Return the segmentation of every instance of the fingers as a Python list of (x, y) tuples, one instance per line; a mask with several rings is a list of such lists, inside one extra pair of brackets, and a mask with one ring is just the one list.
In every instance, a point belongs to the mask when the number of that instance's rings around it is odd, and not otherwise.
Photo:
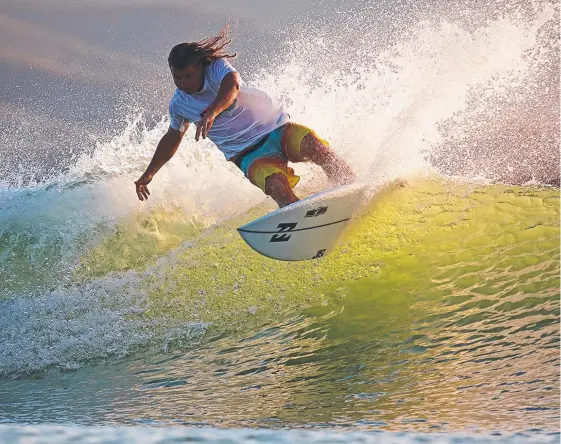
[(213, 120), (207, 120), (206, 118), (202, 118), (197, 124), (196, 135), (195, 134), (195, 139), (197, 142), (202, 135), (202, 139), (206, 139), (207, 135), (207, 134), (213, 123)]
[(209, 126), (209, 122), (207, 121), (205, 122), (204, 122), (201, 133), (203, 139), (206, 139), (206, 137), (208, 130)]
[(203, 128), (203, 139), (206, 139), (208, 131), (209, 131), (213, 124), (214, 120), (209, 118), (205, 123), (205, 125)]
[(136, 187), (136, 192), (139, 199), (141, 201), (147, 200), (150, 193), (148, 189), (145, 185), (139, 184), (137, 184)]

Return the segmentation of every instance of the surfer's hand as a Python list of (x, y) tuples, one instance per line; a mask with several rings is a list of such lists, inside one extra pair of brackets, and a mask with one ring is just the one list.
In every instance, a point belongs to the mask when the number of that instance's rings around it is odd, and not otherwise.
[(201, 136), (204, 140), (206, 137), (208, 132), (212, 126), (216, 116), (214, 112), (210, 108), (197, 123), (196, 127), (196, 131), (195, 140), (198, 141)]
[(135, 182), (136, 188), (136, 192), (139, 199), (141, 201), (147, 200), (150, 193), (147, 187), (147, 185), (151, 182), (152, 178), (152, 176), (147, 176), (143, 175), (136, 181)]

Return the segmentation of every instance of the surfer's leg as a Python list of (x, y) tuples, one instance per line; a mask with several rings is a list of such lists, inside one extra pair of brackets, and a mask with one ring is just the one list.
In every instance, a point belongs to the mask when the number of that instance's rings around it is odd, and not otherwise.
[(299, 180), (298, 176), (294, 174), (294, 170), (288, 166), (288, 159), (281, 148), (281, 142), (283, 135), (284, 129), (281, 127), (270, 133), (260, 146), (242, 157), (236, 164), (250, 181), (254, 185), (260, 188), (265, 194), (271, 196), (281, 208), (282, 207), (299, 200), (292, 190)]
[(281, 208), (299, 200), (292, 190), (287, 178), (283, 173), (278, 172), (268, 176), (265, 180), (265, 193), (273, 198), (279, 206)]
[(331, 149), (327, 143), (319, 138), (314, 132), (309, 132), (302, 140), (300, 147), (300, 152), (303, 158), (316, 164), (322, 167), (328, 177), (333, 183), (342, 185), (353, 182), (357, 178), (347, 163)]

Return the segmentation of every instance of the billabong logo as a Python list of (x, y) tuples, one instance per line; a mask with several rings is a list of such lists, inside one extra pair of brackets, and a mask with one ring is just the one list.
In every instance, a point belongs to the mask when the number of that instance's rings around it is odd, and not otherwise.
[(298, 223), (280, 223), (277, 225), (278, 233), (284, 233), (282, 234), (274, 234), (271, 238), (269, 242), (285, 242), (289, 240), (291, 236), (290, 234), (285, 234), (288, 232), (292, 231), (296, 228), (297, 224)]

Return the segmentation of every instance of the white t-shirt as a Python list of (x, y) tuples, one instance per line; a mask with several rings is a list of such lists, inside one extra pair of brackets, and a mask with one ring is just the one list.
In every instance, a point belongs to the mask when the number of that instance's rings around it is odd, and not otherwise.
[[(248, 87), (240, 81), (240, 89), (236, 98), (232, 105), (216, 117), (212, 126), (208, 132), (207, 136), (228, 159), (255, 143), (274, 130), (287, 122), (289, 117), (281, 105), (277, 103), (263, 91), (256, 88)], [(229, 72), (236, 72), (235, 68), (227, 61), (223, 59), (219, 59), (210, 63), (204, 70), (204, 85), (201, 91), (193, 94), (188, 94), (178, 89), (171, 100), (169, 108), (170, 118), (170, 126), (177, 130), (184, 131), (184, 121), (195, 123), (199, 121), (206, 110), (216, 98), (222, 80)]]

